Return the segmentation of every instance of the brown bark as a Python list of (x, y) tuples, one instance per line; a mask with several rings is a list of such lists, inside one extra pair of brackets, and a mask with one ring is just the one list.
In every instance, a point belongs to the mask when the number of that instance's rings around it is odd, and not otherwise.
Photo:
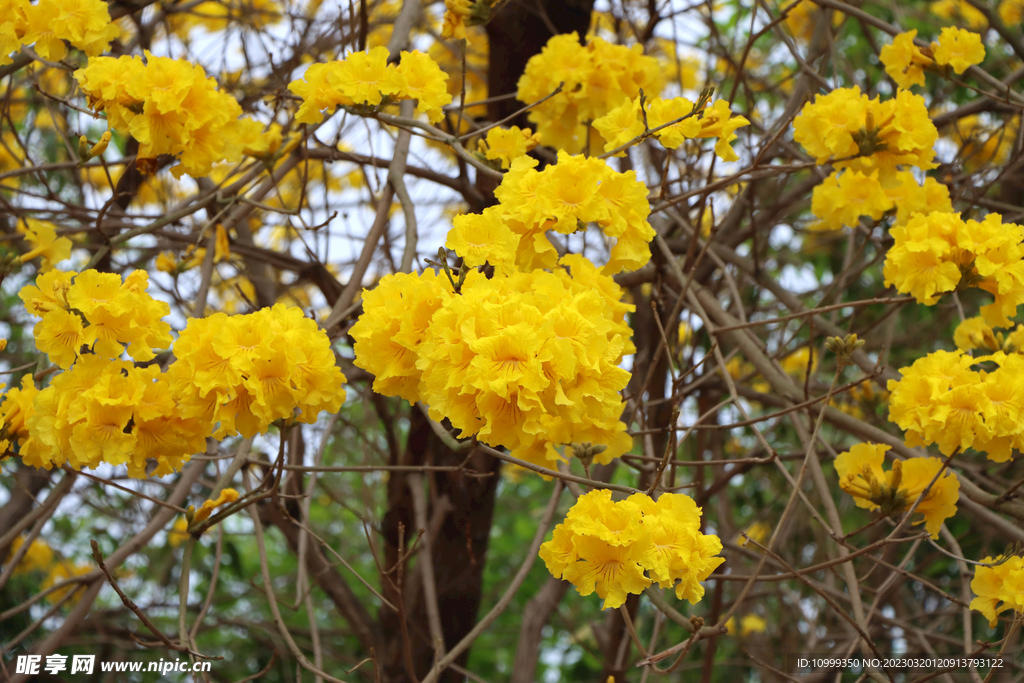
[[(481, 452), (473, 452), (464, 470), (429, 472), (429, 528), (419, 542), (424, 543), (432, 536), (431, 556), (441, 623), (446, 648), (450, 648), (462, 639), (475, 625), (480, 604), (483, 574), (493, 513), (500, 462)], [(385, 681), (410, 681), (408, 669), (411, 664), (417, 679), (423, 678), (430, 669), (434, 659), (434, 649), (429, 635), (427, 606), (422, 588), (422, 578), (415, 565), (399, 555), (399, 533), (405, 533), (400, 546), (407, 551), (418, 536), (407, 476), (394, 472), (389, 481), (389, 510), (384, 520), (385, 570), (391, 572), (383, 581), (385, 597), (394, 604), (403, 603), (408, 643), (398, 613), (385, 606), (380, 611), (381, 630), (390, 637), (383, 652), (382, 668)], [(400, 465), (461, 465), (468, 454), (451, 452), (434, 434), (422, 413), (415, 409), (411, 412), (409, 439)], [(438, 680), (452, 682), (465, 680), (450, 668)], [(455, 661), (461, 667), (468, 658), (468, 650)]]

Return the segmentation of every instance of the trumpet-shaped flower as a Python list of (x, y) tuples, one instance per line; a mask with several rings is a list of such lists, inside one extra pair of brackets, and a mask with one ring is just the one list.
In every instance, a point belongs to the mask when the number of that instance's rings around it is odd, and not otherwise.
[(971, 587), (976, 596), (970, 603), (970, 608), (978, 611), (988, 618), (990, 627), (995, 627), (1000, 613), (1007, 610), (1012, 610), (1019, 614), (1024, 612), (1024, 557), (1013, 556), (1007, 559), (987, 557), (982, 560), (983, 565), (976, 568)]
[(835, 462), (841, 488), (852, 496), (857, 507), (879, 510), (886, 516), (903, 514), (920, 499), (915, 512), (922, 514), (926, 528), (933, 538), (937, 538), (939, 530), (944, 520), (956, 513), (956, 503), (959, 497), (959, 480), (949, 471), (942, 472), (943, 462), (936, 458), (915, 458), (905, 461), (895, 461), (891, 471), (883, 472), (882, 466), (888, 446), (876, 444), (857, 444), (848, 451), (840, 454)]

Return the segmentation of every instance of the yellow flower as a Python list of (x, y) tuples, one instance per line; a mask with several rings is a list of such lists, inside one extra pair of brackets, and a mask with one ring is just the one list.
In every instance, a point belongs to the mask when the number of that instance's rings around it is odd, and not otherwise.
[(448, 235), (446, 246), (462, 256), (467, 266), (481, 266), (488, 262), (497, 267), (507, 267), (513, 264), (519, 244), (519, 236), (513, 233), (501, 219), (493, 213), (484, 215), (470, 214), (458, 216), (453, 221), (454, 226)]
[[(40, 571), (47, 571), (53, 561), (53, 551), (43, 540), (36, 538), (30, 545), (14, 570), (14, 574), (21, 574)], [(11, 544), (8, 555), (8, 561), (19, 551), (24, 544), (24, 536), (17, 536)]]
[(685, 346), (690, 344), (693, 338), (693, 330), (686, 322), (682, 321), (678, 325), (677, 340), (678, 346)]
[[(91, 572), (94, 568), (87, 564), (79, 565), (70, 563), (66, 561), (61, 561), (52, 565), (40, 588), (45, 590), (62, 582)], [(65, 606), (72, 607), (76, 604), (82, 595), (84, 584), (78, 584), (72, 583), (47, 595), (46, 601), (52, 604), (59, 603), (69, 592), (78, 592), (75, 596), (69, 599)]]
[(933, 212), (928, 214), (915, 214), (905, 226), (895, 227), (890, 231), (896, 242), (887, 255), (884, 269), (885, 285), (895, 285), (899, 292), (912, 294), (921, 304), (934, 305), (942, 293), (955, 290), (962, 277), (957, 246), (957, 235), (963, 223), (958, 214)]
[[(748, 526), (745, 532), (749, 539), (761, 545), (768, 539), (771, 532), (771, 527), (766, 522), (760, 521), (755, 521)], [(738, 535), (736, 541), (744, 546), (748, 545), (748, 539)]]
[(145, 64), (137, 57), (93, 57), (86, 68), (77, 70), (74, 75), (89, 99), (90, 106), (106, 112), (110, 128), (134, 136), (140, 143), (139, 160), (151, 166), (158, 155), (165, 154), (179, 156), (181, 163), (170, 170), (175, 178), (186, 172), (195, 178), (210, 174), (214, 163), (240, 161), (243, 147), (241, 142), (253, 125), (241, 121), (242, 110), (235, 98), (217, 88), (216, 81), (207, 77), (203, 69), (186, 61), (154, 56), (147, 51)]
[(296, 409), (300, 410), (298, 421), (313, 422), (321, 410), (337, 410), (345, 399), (344, 377), (334, 360), (327, 337), (314, 321), (304, 317), (300, 309), (277, 304), (245, 316), (227, 316), (220, 312), (207, 318), (190, 320), (174, 347), (177, 360), (168, 370), (168, 380), (175, 399), (182, 405), (186, 416), (221, 423), (215, 434), (219, 437), (240, 433), (247, 438), (267, 429), (276, 419), (293, 419)]
[(970, 608), (978, 611), (988, 618), (990, 627), (995, 627), (1000, 613), (1007, 610), (1014, 610), (1017, 614), (1024, 613), (1024, 558), (1015, 555), (1004, 561), (1000, 561), (988, 556), (981, 561), (985, 564), (999, 563), (994, 566), (978, 566), (970, 586), (976, 597), (970, 602)]
[(818, 361), (819, 360), (816, 356), (811, 363), (811, 353), (810, 348), (805, 346), (784, 358), (780, 363), (784, 371), (791, 376), (803, 377), (807, 373), (809, 364), (812, 374), (817, 367)]
[(33, 332), (37, 349), (48, 355), (50, 361), (64, 369), (70, 368), (79, 355), (81, 348), (86, 342), (82, 320), (78, 314), (58, 309), (47, 313), (35, 327)]
[(1024, 20), (1024, 0), (1004, 0), (999, 5), (998, 11), (1000, 18), (1005, 25), (1010, 26), (1020, 25)]
[[(914, 458), (904, 461), (895, 461), (891, 471), (883, 473), (882, 466), (888, 446), (876, 444), (857, 444), (848, 451), (840, 454), (835, 462), (841, 488), (852, 496), (856, 506), (873, 510), (879, 509), (887, 516), (902, 514), (911, 507), (941, 470), (943, 463), (939, 458)], [(943, 521), (955, 513), (959, 492), (959, 482), (955, 475), (947, 470), (938, 479), (917, 507), (916, 512), (922, 514), (927, 531), (936, 539)]]
[(887, 74), (902, 88), (909, 88), (915, 85), (923, 86), (925, 83), (923, 67), (932, 64), (932, 60), (926, 56), (913, 42), (917, 34), (917, 29), (898, 34), (890, 45), (883, 46), (880, 53), (880, 59), (884, 65)]
[[(703, 129), (709, 126), (710, 118), (706, 121), (693, 111), (695, 104), (685, 98), (680, 97), (667, 100), (654, 98), (649, 101), (649, 109), (647, 117), (649, 128), (653, 130), (677, 120), (683, 119), (654, 133), (663, 146), (670, 149), (675, 149), (679, 147), (688, 139), (699, 137), (709, 137), (701, 134)], [(742, 117), (736, 117), (730, 122), (730, 126), (737, 124)], [(705, 115), (714, 110), (705, 109)], [(721, 132), (725, 131), (724, 127)]]
[(508, 129), (500, 128), (493, 128), (488, 132), (485, 140), (481, 140), (479, 144), (480, 151), (487, 159), (499, 161), (502, 169), (509, 169), (513, 160), (525, 155), (539, 144), (541, 136), (532, 132), (529, 128), (524, 129), (514, 126)]
[[(641, 116), (639, 97), (631, 99), (626, 99), (617, 107), (611, 110), (605, 115), (594, 120), (592, 125), (601, 135), (605, 139), (604, 151), (609, 152), (639, 138), (644, 132), (644, 125)], [(622, 150), (614, 156), (626, 156), (626, 151)]]
[[(796, 39), (808, 42), (812, 37), (816, 20), (822, 14), (822, 8), (810, 0), (805, 0), (797, 4), (780, 1), (775, 4), (780, 9), (786, 6), (790, 10), (784, 21), (785, 25)], [(834, 28), (839, 26), (845, 16), (839, 12), (833, 12), (832, 24)]]
[(155, 262), (155, 266), (159, 271), (171, 274), (175, 273), (177, 269), (177, 261), (173, 253), (169, 251), (164, 251), (157, 255)]
[(444, 275), (429, 270), (422, 275), (400, 273), (386, 276), (372, 290), (364, 289), (362, 296), (364, 313), (349, 332), (355, 340), (355, 365), (375, 375), (373, 390), (385, 395), (396, 395), (414, 402), (419, 400), (418, 387), (421, 373), (416, 366), (418, 347), (422, 343), (429, 320), (451, 294), (451, 287)]
[(924, 99), (905, 90), (899, 90), (894, 98), (883, 102), (878, 99), (870, 100), (856, 87), (837, 89), (808, 103), (794, 121), (794, 139), (814, 156), (819, 164), (832, 163), (837, 169), (852, 168), (868, 174), (877, 169), (879, 182), (886, 187), (895, 184), (898, 165), (908, 165), (926, 169), (934, 168), (934, 146), (939, 134), (930, 119)]
[(168, 544), (173, 548), (179, 547), (188, 537), (187, 529), (188, 527), (188, 521), (183, 517), (178, 517), (175, 521), (173, 527), (168, 533)]
[[(743, 615), (740, 621), (739, 634), (740, 637), (745, 637), (753, 633), (764, 633), (768, 625), (765, 620), (759, 616), (753, 614)], [(737, 635), (736, 622), (735, 617), (731, 617), (726, 623), (726, 627), (729, 634), (733, 635)]]
[(971, 447), (988, 452), (990, 459), (1001, 461), (1009, 457), (1009, 442), (1006, 438), (1018, 439), (1016, 421), (1024, 395), (1020, 374), (1024, 367), (1024, 358), (999, 352), (984, 359), (996, 362), (1001, 367), (985, 376), (970, 369), (976, 360), (959, 351), (953, 352), (937, 351), (915, 362), (911, 367), (902, 369), (902, 380), (889, 380), (890, 398), (890, 419), (906, 431), (907, 444), (913, 446), (937, 443), (941, 452), (948, 456), (957, 448), (965, 449)]
[(417, 112), (426, 114), (429, 121), (436, 122), (443, 118), (443, 107), (451, 103), (452, 97), (448, 90), (447, 83), (448, 77), (434, 60), (426, 54), (417, 51), (411, 52), (402, 51), (397, 71), (401, 79), (401, 88), (394, 94), (401, 99), (417, 99)]
[(935, 62), (941, 65), (950, 65), (956, 74), (962, 74), (969, 66), (979, 64), (984, 60), (985, 50), (979, 34), (955, 27), (947, 27), (942, 29), (938, 41), (932, 44)]
[(878, 179), (878, 171), (873, 171), (869, 176), (858, 171), (848, 170), (843, 172), (835, 171), (813, 190), (812, 199), (812, 212), (823, 220), (820, 226), (832, 230), (840, 230), (843, 226), (854, 227), (858, 225), (861, 216), (867, 216), (875, 221), (880, 220), (885, 213), (894, 207), (894, 203), (887, 195)]
[(986, 349), (990, 351), (1000, 350), (1001, 346), (997, 340), (993, 329), (980, 317), (973, 317), (965, 320), (958, 325), (954, 334), (954, 341), (961, 350), (969, 352), (975, 349)]
[(730, 143), (738, 137), (734, 131), (739, 128), (749, 125), (750, 121), (744, 117), (733, 115), (726, 100), (719, 99), (711, 106), (704, 109), (700, 122), (700, 130), (696, 137), (703, 138), (718, 138), (715, 148), (715, 153), (724, 161), (737, 161), (739, 157), (732, 148)]
[(700, 584), (725, 560), (715, 557), (722, 547), (718, 537), (700, 534), (700, 510), (688, 496), (677, 494), (663, 494), (656, 503), (644, 494), (635, 494), (624, 501), (612, 502), (610, 490), (594, 490), (580, 497), (563, 522), (555, 528), (552, 540), (542, 545), (540, 555), (550, 572), (575, 584), (581, 595), (588, 595), (596, 591), (604, 601), (603, 608), (614, 608), (623, 604), (629, 594), (638, 594), (653, 582), (658, 582), (663, 589), (676, 585), (676, 596), (696, 604), (705, 592)]
[(215, 249), (214, 262), (219, 263), (230, 259), (231, 254), (230, 249), (230, 242), (228, 233), (222, 224), (217, 224), (215, 228)]
[(27, 31), (21, 40), (25, 44), (35, 43), (35, 49), (45, 60), (60, 61), (67, 54), (63, 41), (67, 40), (91, 56), (97, 55), (107, 50), (111, 41), (120, 35), (120, 30), (116, 24), (111, 23), (106, 3), (99, 0), (40, 0), (39, 4), (26, 6)]
[(625, 602), (628, 594), (639, 594), (651, 584), (651, 580), (644, 575), (644, 570), (639, 561), (645, 551), (644, 547), (640, 544), (621, 546), (612, 545), (598, 538), (583, 536), (575, 540), (576, 549), (580, 556), (580, 560), (569, 565), (562, 574), (564, 578), (575, 585), (580, 595), (587, 596), (596, 591), (603, 600), (602, 609), (617, 608)]
[(470, 16), (472, 10), (473, 0), (445, 0), (445, 10), (442, 37), (457, 40), (461, 40), (467, 38), (466, 31), (465, 19)]
[(19, 292), (19, 296), (25, 304), (29, 313), (37, 317), (42, 317), (48, 312), (59, 309), (66, 311), (69, 307), (67, 299), (75, 273), (52, 270), (37, 277), (36, 285), (25, 285)]
[(205, 501), (202, 505), (195, 513), (193, 519), (193, 523), (201, 522), (207, 519), (215, 508), (237, 501), (239, 497), (239, 493), (235, 490), (230, 488), (225, 488), (220, 493), (216, 499), (210, 499)]
[(42, 257), (40, 272), (49, 272), (55, 264), (69, 258), (72, 245), (70, 238), (56, 236), (56, 227), (53, 223), (26, 217), (25, 239), (34, 244), (34, 248), (20, 257), (20, 261), (24, 263), (36, 257)]
[(898, 171), (894, 177), (897, 184), (883, 188), (886, 195), (895, 206), (897, 214), (893, 223), (893, 227), (905, 225), (914, 214), (921, 213), (925, 214), (933, 212), (953, 213), (953, 209), (948, 188), (931, 177), (926, 177), (923, 185), (919, 184), (910, 171)]
[[(518, 100), (525, 102), (541, 102), (527, 114), (547, 145), (578, 155), (589, 143), (592, 150), (601, 149), (604, 141), (597, 132), (588, 140), (586, 122), (598, 120), (627, 101), (638, 97), (641, 89), (650, 97), (658, 96), (665, 85), (666, 71), (657, 58), (644, 55), (641, 46), (626, 47), (609, 43), (596, 37), (585, 46), (581, 45), (577, 33), (555, 35), (540, 53), (531, 58), (518, 84)], [(547, 98), (560, 84), (564, 84), (558, 96)]]
[(403, 88), (402, 77), (396, 66), (387, 63), (389, 54), (386, 47), (378, 46), (366, 52), (351, 53), (339, 66), (336, 75), (336, 81), (340, 88), (343, 96), (356, 104), (379, 105), (385, 96), (399, 94)]

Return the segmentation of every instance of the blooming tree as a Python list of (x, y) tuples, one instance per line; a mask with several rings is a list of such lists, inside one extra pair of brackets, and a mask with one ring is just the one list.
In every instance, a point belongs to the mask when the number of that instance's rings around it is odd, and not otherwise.
[(0, 75), (4, 76), (0, 160), (3, 392), (0, 401), (0, 670), (13, 681), (63, 674), (68, 655), (96, 656), (103, 665), (177, 663), (197, 680), (638, 680), (685, 671), (706, 681), (800, 677), (843, 670), (882, 682), (952, 674), (986, 682), (1021, 639), (1024, 587), (1020, 452), (1024, 449), (1024, 172), (1024, 2), (1013, 0), (718, 2), (443, 0), (117, 2), (0, 0)]

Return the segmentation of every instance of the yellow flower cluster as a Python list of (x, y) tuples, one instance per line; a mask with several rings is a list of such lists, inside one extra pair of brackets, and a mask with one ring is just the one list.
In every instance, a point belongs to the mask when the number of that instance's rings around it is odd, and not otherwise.
[(618, 173), (599, 159), (570, 155), (560, 150), (557, 164), (536, 171), (537, 160), (526, 156), (515, 159), (494, 194), (501, 203), (481, 213), (456, 217), (446, 245), (463, 256), (472, 267), (488, 261), (493, 265), (514, 265), (523, 270), (556, 267), (558, 258), (556, 249), (546, 235), (547, 230), (569, 235), (590, 223), (595, 223), (607, 237), (617, 239), (601, 272), (612, 275), (624, 270), (638, 270), (650, 260), (650, 242), (655, 233), (647, 221), (650, 209), (644, 184), (636, 180), (635, 172)]
[[(0, 441), (0, 453), (6, 453), (12, 450), (12, 446), (20, 443), (29, 437), (26, 420), (31, 417), (34, 411), (34, 399), (38, 391), (35, 385), (31, 373), (23, 377), (20, 388), (13, 388), (6, 392), (0, 405), (0, 433), (3, 437)], [(6, 384), (0, 384), (0, 389), (6, 388)]]
[(981, 560), (985, 564), (994, 564), (994, 566), (978, 566), (970, 586), (976, 597), (970, 602), (970, 608), (977, 610), (989, 619), (989, 627), (995, 627), (1000, 613), (1007, 610), (1012, 610), (1019, 614), (1024, 613), (1024, 557), (1013, 556), (1001, 562), (989, 556)]
[(38, 277), (35, 285), (24, 286), (19, 294), (30, 313), (43, 319), (34, 328), (36, 347), (66, 372), (58, 373), (47, 387), (39, 392), (27, 375), (20, 389), (9, 391), (1, 408), (9, 431), (18, 437), (20, 455), (26, 464), (47, 469), (67, 463), (76, 468), (95, 467), (103, 462), (128, 465), (130, 476), (145, 477), (147, 457), (157, 460), (157, 473), (166, 474), (180, 468), (183, 457), (204, 447), (205, 433), (197, 433), (197, 425), (178, 419), (168, 393), (165, 379), (157, 365), (139, 369), (131, 362), (118, 360), (126, 349), (133, 359), (144, 362), (156, 357), (153, 349), (171, 346), (170, 326), (161, 319), (169, 313), (169, 306), (147, 295), (148, 273), (137, 269), (126, 277), (89, 270), (78, 274), (52, 270)]
[(130, 362), (106, 359), (98, 355), (88, 354), (80, 357), (72, 368), (55, 376), (49, 385), (35, 396), (33, 414), (26, 420), (29, 438), (21, 444), (20, 454), (27, 465), (49, 469), (67, 463), (75, 469), (98, 467), (102, 463), (127, 466), (130, 477), (140, 478), (147, 477), (147, 458), (157, 462), (152, 476), (161, 476), (178, 471), (193, 453), (203, 451), (209, 428), (198, 420), (183, 418), (170, 394), (167, 375), (156, 365), (139, 368)]
[(555, 528), (552, 539), (541, 546), (540, 556), (553, 576), (572, 582), (582, 596), (596, 592), (604, 600), (603, 608), (617, 608), (625, 602), (628, 594), (640, 594), (655, 581), (663, 589), (675, 586), (676, 597), (696, 604), (704, 595), (703, 581), (725, 560), (717, 554), (723, 549), (718, 536), (700, 533), (701, 509), (687, 495), (666, 493), (655, 501), (643, 493), (635, 494), (623, 501), (613, 502), (609, 490), (594, 490), (580, 497), (567, 515), (565, 521)]
[[(624, 102), (637, 97), (641, 89), (650, 96), (659, 95), (665, 84), (665, 70), (656, 58), (643, 55), (642, 46), (636, 45), (631, 48), (610, 43), (596, 37), (586, 46), (581, 45), (577, 33), (553, 36), (541, 53), (530, 59), (518, 84), (518, 99), (525, 103), (537, 102), (549, 96), (560, 84), (564, 84), (561, 93), (546, 100), (530, 110), (529, 117), (547, 145), (578, 155), (588, 146), (587, 123), (604, 116)], [(590, 150), (603, 149), (604, 141), (595, 132), (590, 140)]]
[(499, 127), (493, 128), (488, 132), (485, 138), (480, 140), (478, 144), (479, 151), (486, 159), (499, 162), (503, 170), (509, 169), (513, 160), (525, 155), (540, 143), (540, 134), (532, 132), (529, 128), (524, 129), (514, 126), (507, 129)]
[(456, 296), (444, 276), (429, 270), (422, 275), (397, 274), (385, 277), (375, 289), (364, 292), (364, 314), (350, 332), (355, 340), (355, 364), (376, 375), (374, 391), (428, 404), (434, 420), (448, 418), (463, 436), (475, 435), (485, 443), (509, 448), (514, 456), (550, 467), (562, 459), (554, 446), (588, 441), (609, 446), (596, 460), (603, 464), (627, 451), (633, 443), (620, 419), (624, 406), (618, 392), (628, 383), (629, 373), (617, 367), (624, 354), (634, 352), (624, 314), (633, 307), (620, 303), (622, 290), (581, 255), (567, 255), (554, 272), (499, 269), (491, 280), (472, 270)]
[[(806, 0), (796, 3), (779, 0), (774, 3), (777, 10), (788, 9), (788, 13), (784, 20), (784, 24), (793, 36), (799, 40), (806, 42), (811, 40), (818, 18), (823, 15), (824, 9), (810, 0)], [(832, 28), (839, 28), (845, 16), (842, 12), (834, 11), (832, 15)]]
[(298, 309), (278, 305), (249, 316), (228, 317), (222, 314), (190, 322), (173, 349), (177, 358), (165, 373), (157, 363), (142, 368), (120, 358), (125, 351), (138, 362), (154, 359), (154, 349), (171, 346), (170, 326), (162, 320), (170, 306), (147, 295), (148, 275), (136, 270), (126, 277), (90, 270), (79, 274), (49, 271), (19, 293), (29, 312), (43, 319), (35, 327), (36, 346), (66, 371), (56, 374), (47, 387), (39, 391), (28, 374), (20, 387), (7, 392), (0, 407), (6, 452), (13, 442), (26, 465), (49, 468), (67, 463), (76, 468), (127, 464), (130, 477), (147, 477), (147, 460), (155, 461), (155, 477), (178, 471), (193, 453), (205, 449), (205, 440), (218, 425), (217, 436), (241, 433), (251, 437), (279, 418), (290, 419), (299, 408), (298, 421), (313, 422), (321, 409), (336, 411), (344, 399), (343, 376), (335, 364), (328, 337)]
[(417, 112), (426, 114), (429, 121), (436, 122), (443, 117), (442, 107), (450, 103), (452, 98), (447, 89), (447, 76), (433, 59), (425, 53), (402, 51), (399, 65), (388, 64), (389, 50), (379, 45), (366, 52), (355, 52), (343, 60), (310, 65), (302, 78), (291, 82), (287, 88), (303, 100), (295, 118), (297, 122), (315, 124), (323, 120), (323, 109), (331, 115), (337, 106), (369, 105), (377, 106), (388, 101), (414, 99), (418, 101)]
[(924, 71), (930, 67), (935, 71), (935, 65), (943, 66), (950, 65), (956, 74), (960, 74), (972, 65), (979, 64), (984, 60), (985, 54), (980, 35), (960, 28), (947, 27), (942, 29), (940, 36), (928, 52), (916, 46), (913, 41), (917, 34), (916, 29), (896, 35), (892, 44), (883, 47), (880, 53), (880, 59), (884, 65), (886, 72), (900, 88), (909, 88), (915, 85), (924, 86)]
[(45, 60), (60, 62), (66, 55), (65, 39), (91, 57), (107, 51), (111, 41), (117, 39), (121, 32), (117, 25), (111, 22), (107, 4), (101, 0), (41, 0), (35, 5), (26, 0), (2, 0), (0, 7), (0, 66), (12, 63), (11, 53), (20, 50), (23, 45), (34, 45), (35, 52)]
[(959, 324), (954, 334), (954, 341), (959, 348), (966, 352), (970, 352), (974, 350), (986, 350), (987, 352), (1002, 351), (1008, 354), (1013, 353), (1024, 353), (1024, 325), (1018, 325), (1013, 331), (1006, 334), (996, 331), (980, 317), (973, 317), (965, 320)]
[(961, 286), (975, 286), (995, 295), (994, 303), (981, 307), (981, 314), (991, 326), (1009, 327), (1018, 305), (1024, 300), (1024, 226), (1002, 222), (1000, 214), (988, 214), (983, 221), (964, 220), (956, 213), (934, 212), (916, 214), (904, 225), (891, 230), (895, 243), (887, 255), (884, 271), (886, 285), (894, 285), (902, 293), (912, 294), (919, 303), (933, 305), (943, 293), (953, 291)]
[[(906, 431), (906, 441), (909, 446), (937, 444), (942, 454), (949, 455), (955, 450), (971, 448), (986, 453), (991, 461), (1004, 462), (1011, 457), (1012, 449), (1024, 447), (1024, 412), (1024, 356), (1018, 353), (1008, 354), (998, 351), (988, 356), (973, 358), (960, 350), (949, 352), (940, 350), (916, 361), (910, 367), (901, 369), (902, 379), (889, 381), (890, 399), (890, 420)], [(972, 370), (972, 366), (983, 362), (992, 362), (998, 367), (990, 372)]]
[(812, 229), (837, 230), (844, 226), (856, 226), (863, 215), (877, 221), (893, 208), (897, 208), (897, 225), (907, 221), (915, 211), (952, 211), (948, 191), (933, 179), (926, 179), (923, 186), (917, 183), (910, 171), (899, 167), (935, 168), (933, 145), (938, 138), (938, 132), (930, 118), (923, 98), (901, 89), (895, 98), (882, 102), (878, 98), (870, 99), (855, 87), (837, 89), (807, 104), (794, 122), (794, 139), (816, 158), (818, 164), (832, 163), (836, 170), (813, 190), (812, 211), (822, 220)]
[(805, 105), (801, 113), (794, 121), (794, 138), (821, 164), (830, 163), (838, 169), (858, 170), (868, 175), (877, 170), (882, 185), (890, 185), (895, 179), (897, 166), (912, 166), (927, 170), (935, 167), (933, 146), (938, 138), (938, 132), (929, 117), (924, 98), (901, 89), (895, 98), (884, 101), (869, 98), (856, 87), (836, 89)]
[[(604, 116), (594, 120), (593, 124), (605, 141), (604, 151), (609, 152), (637, 140), (647, 131), (657, 130), (654, 134), (665, 148), (676, 149), (688, 139), (718, 138), (715, 148), (716, 154), (725, 161), (735, 161), (739, 158), (729, 143), (738, 137), (734, 131), (751, 123), (745, 117), (733, 115), (726, 100), (720, 100), (698, 112), (694, 103), (683, 97), (668, 99), (652, 98), (641, 103), (641, 98), (637, 97), (627, 100)], [(626, 152), (619, 152), (616, 156), (622, 156)]]
[[(37, 571), (44, 571), (53, 563), (53, 552), (49, 545), (42, 540), (38, 538), (31, 543), (14, 570), (14, 575), (29, 573)], [(5, 564), (11, 561), (24, 544), (24, 536), (17, 536), (11, 544)]]
[[(559, 164), (537, 171), (532, 157), (517, 157), (495, 193), (501, 203), (478, 215), (456, 216), (446, 244), (464, 260), (456, 293), (454, 278), (436, 273), (386, 275), (374, 290), (363, 292), (364, 313), (350, 332), (355, 340), (355, 364), (374, 374), (377, 392), (427, 404), (434, 419), (448, 418), (463, 436), (474, 435), (489, 445), (509, 447), (515, 456), (549, 466), (563, 459), (556, 446), (587, 442), (608, 446), (597, 460), (605, 463), (627, 451), (632, 443), (620, 419), (624, 407), (619, 392), (627, 384), (630, 374), (618, 367), (624, 355), (634, 352), (624, 314), (634, 308), (622, 302), (622, 290), (609, 276), (625, 268), (640, 268), (650, 259), (649, 242), (654, 233), (646, 221), (649, 210), (645, 188), (632, 173), (615, 173), (601, 160), (559, 153)], [(609, 262), (601, 271), (583, 255), (558, 256), (545, 231), (571, 233), (588, 223), (597, 223), (607, 236), (618, 238)], [(495, 268), (493, 277), (485, 278), (475, 268), (489, 263)]]
[[(835, 465), (842, 489), (853, 497), (857, 507), (880, 511), (887, 516), (903, 514), (916, 502), (942, 469), (943, 461), (937, 458), (918, 457), (904, 461), (896, 460), (888, 473), (881, 469), (889, 446), (864, 443), (856, 445), (836, 458)], [(953, 473), (946, 470), (935, 482), (914, 511), (921, 514), (926, 528), (932, 538), (936, 538), (944, 520), (955, 514), (959, 493), (959, 481)]]
[(239, 118), (243, 110), (233, 97), (218, 90), (216, 80), (207, 77), (203, 68), (187, 61), (155, 56), (146, 51), (145, 61), (137, 56), (101, 57), (90, 60), (86, 68), (77, 70), (74, 75), (93, 108), (106, 112), (108, 125), (124, 134), (129, 134), (140, 142), (138, 162), (144, 168), (155, 168), (155, 159), (162, 154), (178, 156), (181, 163), (170, 170), (178, 178), (185, 172), (194, 178), (209, 175), (213, 164), (224, 161), (238, 161), (243, 153), (258, 156), (268, 153), (269, 140), (264, 138), (262, 124), (251, 118)]
[(442, 28), (442, 37), (457, 40), (467, 39), (467, 25), (479, 25), (485, 23), (489, 15), (490, 5), (495, 0), (444, 0), (445, 10)]
[(48, 355), (50, 361), (65, 369), (70, 368), (81, 356), (83, 346), (88, 346), (95, 354), (108, 359), (118, 359), (127, 347), (128, 354), (137, 361), (148, 361), (155, 357), (154, 347), (160, 349), (168, 348), (172, 341), (169, 324), (161, 320), (171, 311), (168, 304), (153, 299), (147, 292), (149, 274), (141, 270), (132, 271), (123, 281), (120, 275), (89, 270), (79, 273), (52, 270), (38, 277), (36, 284), (26, 286), (18, 293), (29, 312), (42, 319), (33, 330), (37, 348)]
[(904, 225), (915, 213), (949, 212), (953, 210), (948, 188), (931, 177), (926, 178), (923, 185), (919, 184), (911, 171), (896, 171), (893, 185), (885, 186), (878, 180), (878, 172), (874, 171), (867, 175), (859, 171), (851, 170), (841, 173), (833, 173), (813, 189), (811, 210), (821, 220), (810, 228), (814, 230), (839, 230), (844, 226), (855, 227), (863, 215), (877, 222), (886, 214), (895, 209), (896, 213), (893, 226)]
[(299, 308), (278, 304), (247, 315), (228, 316), (220, 312), (206, 318), (189, 320), (174, 346), (176, 360), (166, 372), (171, 395), (178, 403), (182, 416), (218, 427), (213, 435), (217, 439), (240, 434), (247, 438), (267, 430), (273, 421), (280, 419), (314, 423), (321, 410), (337, 412), (345, 398), (344, 376), (338, 367), (328, 338), (312, 319), (305, 318)]

